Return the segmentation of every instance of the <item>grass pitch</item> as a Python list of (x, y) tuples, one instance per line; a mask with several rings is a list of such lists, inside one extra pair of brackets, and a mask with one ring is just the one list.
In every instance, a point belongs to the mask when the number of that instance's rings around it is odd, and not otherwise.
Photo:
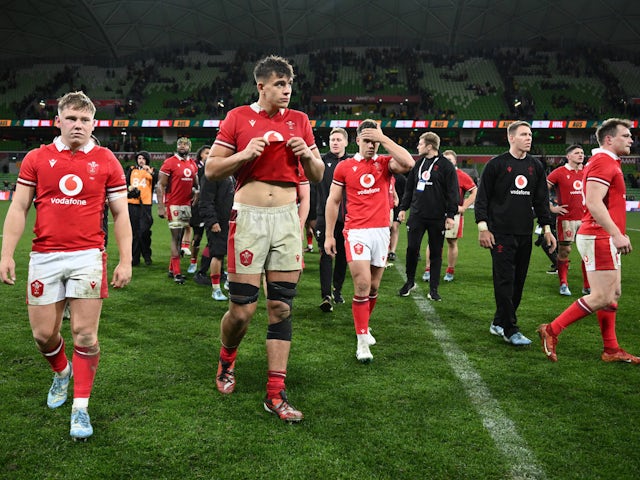
[[(601, 341), (595, 315), (569, 327), (560, 337), (557, 365), (545, 360), (534, 331), (539, 323), (548, 322), (579, 296), (580, 272), (575, 251), (569, 277), (574, 297), (560, 297), (556, 277), (544, 273), (550, 264), (540, 249), (535, 248), (519, 316), (523, 333), (535, 341), (531, 348), (515, 348), (487, 333), (494, 307), (489, 253), (479, 247), (470, 210), (454, 282), (441, 284), (442, 303), (424, 301), (429, 285), (419, 281), (419, 290), (406, 299), (396, 295), (401, 285), (406, 233), (402, 231), (397, 264), (386, 271), (371, 325), (378, 344), (372, 348), (374, 359), (370, 365), (360, 365), (355, 358), (356, 345), (350, 306), (352, 291), (349, 276), (343, 293), (348, 302), (327, 315), (319, 310), (318, 253), (305, 254), (306, 265), (294, 308), (294, 336), (287, 381), (289, 398), (307, 417), (300, 425), (287, 425), (261, 408), (266, 378), (264, 297), (239, 352), (236, 370), (238, 384), (235, 394), (224, 398), (215, 390), (214, 379), (219, 343), (219, 321), (226, 304), (212, 301), (209, 289), (190, 280), (181, 287), (166, 278), (170, 241), (165, 221), (156, 218), (153, 233), (154, 265), (135, 267), (132, 284), (122, 290), (112, 289), (104, 305), (100, 330), (102, 356), (89, 409), (95, 432), (87, 443), (74, 443), (69, 436), (70, 402), (53, 411), (45, 406), (52, 373), (33, 345), (24, 302), (31, 226), (27, 230), (17, 252), (17, 286), (0, 285), (0, 418), (0, 477), (14, 479), (175, 479), (360, 479), (637, 478), (640, 471), (638, 367), (600, 362)], [(636, 321), (640, 307), (640, 214), (629, 214), (629, 234), (637, 251), (623, 259), (623, 290), (618, 317), (618, 337), (622, 348), (640, 355), (640, 327)], [(110, 244), (110, 274), (118, 254)], [(0, 218), (4, 219), (9, 202), (0, 202)], [(69, 326), (62, 327), (71, 355)]]

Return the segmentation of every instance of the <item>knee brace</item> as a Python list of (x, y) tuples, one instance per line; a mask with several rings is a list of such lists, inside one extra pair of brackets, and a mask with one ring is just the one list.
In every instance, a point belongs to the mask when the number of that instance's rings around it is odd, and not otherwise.
[(267, 297), (269, 300), (280, 301), (286, 304), (292, 309), (293, 299), (297, 294), (296, 285), (298, 284), (289, 282), (267, 282)]
[(269, 324), (267, 331), (267, 340), (278, 340), (291, 341), (292, 335), (292, 326), (291, 317), (274, 324)]
[(231, 302), (241, 305), (245, 305), (257, 302), (259, 295), (259, 287), (250, 284), (234, 282), (229, 282), (229, 297)]

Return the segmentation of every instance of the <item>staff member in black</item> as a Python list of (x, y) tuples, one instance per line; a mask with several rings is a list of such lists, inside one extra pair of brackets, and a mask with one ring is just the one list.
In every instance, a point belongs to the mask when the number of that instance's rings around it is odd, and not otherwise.
[(400, 222), (405, 221), (406, 211), (410, 208), (411, 214), (407, 222), (406, 282), (398, 293), (402, 296), (409, 296), (411, 291), (416, 288), (415, 276), (423, 235), (427, 233), (430, 252), (430, 260), (432, 273), (428, 298), (435, 301), (442, 301), (438, 291), (441, 268), (445, 229), (451, 229), (454, 225), (454, 217), (458, 210), (459, 187), (455, 168), (450, 161), (438, 154), (440, 139), (438, 135), (432, 132), (425, 132), (420, 137), (417, 149), (421, 158), (407, 175), (407, 181), (398, 216)]
[(346, 202), (344, 196), (338, 215), (334, 232), (337, 252), (334, 267), (332, 257), (324, 251), (325, 233), (325, 208), (333, 178), (334, 170), (339, 162), (350, 156), (346, 154), (346, 148), (348, 144), (348, 133), (342, 128), (332, 128), (329, 137), (329, 143), (330, 151), (322, 156), (325, 167), (323, 178), (315, 187), (316, 197), (316, 226), (315, 233), (320, 254), (320, 280), (322, 301), (319, 306), (321, 310), (327, 313), (333, 311), (333, 303), (344, 303), (341, 291), (345, 278), (347, 265), (343, 234), (345, 207)]
[(516, 312), (521, 300), (531, 255), (533, 222), (535, 215), (543, 229), (544, 239), (549, 245), (551, 251), (555, 250), (556, 240), (551, 231), (552, 218), (549, 207), (549, 198), (544, 165), (529, 154), (532, 141), (532, 127), (525, 121), (516, 121), (507, 127), (507, 135), (510, 147), (508, 151), (490, 160), (483, 170), (475, 204), (475, 217), (479, 232), (479, 242), (482, 247), (491, 249), (494, 291), (496, 310), (490, 329), (491, 334), (504, 337), (505, 342), (518, 346), (528, 345), (532, 342), (519, 331)]

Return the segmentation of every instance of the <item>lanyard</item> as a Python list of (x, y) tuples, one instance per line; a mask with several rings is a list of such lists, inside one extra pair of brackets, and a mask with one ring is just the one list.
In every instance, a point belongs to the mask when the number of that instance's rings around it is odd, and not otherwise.
[[(418, 177), (418, 181), (422, 180), (422, 169), (424, 164), (426, 160), (426, 156), (422, 162), (419, 168)], [(439, 157), (436, 156), (434, 161), (433, 162), (429, 167), (427, 171), (428, 175), (428, 180), (430, 177), (431, 171), (433, 167), (436, 163)]]

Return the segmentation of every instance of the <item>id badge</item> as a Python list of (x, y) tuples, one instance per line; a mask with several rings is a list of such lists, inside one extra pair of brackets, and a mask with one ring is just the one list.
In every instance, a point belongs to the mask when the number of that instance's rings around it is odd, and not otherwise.
[(417, 182), (416, 189), (418, 191), (424, 191), (426, 183), (424, 180), (420, 180)]

